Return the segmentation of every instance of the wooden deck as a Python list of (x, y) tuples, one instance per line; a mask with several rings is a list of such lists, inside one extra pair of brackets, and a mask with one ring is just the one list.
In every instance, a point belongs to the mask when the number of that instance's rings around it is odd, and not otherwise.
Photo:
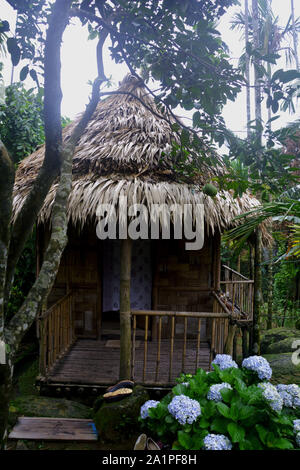
[[(119, 378), (119, 363), (120, 349), (117, 341), (105, 340), (77, 339), (67, 354), (56, 363), (46, 379), (47, 383), (64, 384), (80, 384), (93, 386), (106, 385), (115, 383)], [(182, 340), (175, 338), (171, 375), (170, 371), (170, 340), (161, 340), (160, 357), (158, 374), (156, 377), (157, 341), (147, 341), (147, 359), (146, 364), (145, 375), (143, 378), (144, 368), (144, 340), (137, 341), (135, 352), (135, 368), (133, 372), (133, 380), (137, 383), (142, 383), (149, 386), (154, 385), (161, 384), (165, 386), (174, 384), (176, 379), (183, 370), (182, 357), (182, 353), (184, 345)], [(185, 373), (195, 373), (196, 368), (197, 348), (197, 341), (189, 339), (186, 346), (186, 352), (184, 370)], [(209, 365), (209, 358), (210, 352), (209, 345), (205, 342), (201, 342), (198, 358), (198, 366), (208, 371)]]
[(98, 437), (98, 434), (93, 421), (89, 419), (54, 418), (42, 417), (20, 417), (9, 435), (9, 439), (52, 440), (81, 441), (97, 441)]

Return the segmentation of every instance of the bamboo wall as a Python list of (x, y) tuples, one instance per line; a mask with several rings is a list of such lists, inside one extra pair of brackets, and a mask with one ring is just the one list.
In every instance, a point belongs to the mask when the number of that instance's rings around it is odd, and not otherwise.
[(48, 308), (55, 303), (66, 293), (72, 289), (73, 295), (73, 302), (72, 311), (75, 330), (75, 336), (94, 337), (98, 337), (101, 324), (101, 280), (100, 276), (101, 272), (100, 266), (101, 248), (100, 242), (97, 238), (94, 229), (88, 227), (79, 234), (75, 229), (71, 229), (69, 233), (69, 242), (64, 252), (57, 277), (51, 293), (48, 299)]
[[(212, 312), (213, 304), (213, 299), (211, 295), (212, 290), (219, 287), (220, 255), (219, 245), (220, 241), (219, 234), (214, 235), (216, 236), (206, 237), (202, 250), (192, 251), (185, 250), (185, 242), (181, 240), (158, 240), (155, 247), (154, 279), (153, 286), (153, 310), (166, 310), (186, 312)], [(209, 335), (209, 325), (203, 321), (201, 335), (203, 339)], [(188, 335), (192, 338), (197, 329), (191, 320), (189, 327)], [(162, 337), (169, 331), (168, 318), (164, 318), (166, 323), (163, 327)], [(183, 334), (179, 321), (176, 334), (179, 338)], [(153, 324), (152, 333), (155, 338), (157, 332), (157, 325)]]
[[(153, 240), (151, 249), (153, 265), (152, 310), (162, 310), (196, 312), (212, 312), (213, 302), (211, 291), (219, 288), (220, 256), (220, 238), (217, 234), (210, 237), (205, 237), (204, 247), (198, 251), (185, 251), (185, 241), (179, 240)], [(102, 298), (101, 291), (101, 276), (106, 274), (101, 272), (101, 250), (105, 249), (105, 242), (97, 239), (94, 228), (90, 227), (83, 230), (80, 235), (73, 228), (69, 233), (69, 241), (62, 258), (60, 268), (53, 288), (48, 300), (48, 309), (68, 292), (72, 289), (74, 298), (73, 311), (73, 320), (75, 324), (75, 335), (80, 336), (96, 337), (100, 335)], [(42, 261), (42, 254), (49, 238), (47, 230), (40, 228), (38, 239), (38, 263)], [(202, 337), (209, 335), (209, 325), (202, 323)], [(194, 327), (191, 322), (189, 328), (189, 335), (192, 336)], [(152, 325), (152, 333), (155, 338), (155, 325)], [(164, 325), (163, 330), (168, 331), (168, 325)], [(179, 325), (177, 334), (181, 334)]]

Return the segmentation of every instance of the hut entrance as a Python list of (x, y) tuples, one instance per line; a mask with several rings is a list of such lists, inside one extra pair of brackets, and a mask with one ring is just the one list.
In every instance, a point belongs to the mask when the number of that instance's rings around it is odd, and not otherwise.
[[(106, 240), (102, 242), (102, 290), (103, 294), (102, 299), (102, 315), (101, 336), (106, 336), (113, 337), (113, 335), (119, 335), (120, 307), (120, 258), (121, 240)], [(152, 271), (151, 248), (151, 244), (150, 240), (138, 240), (132, 241), (131, 281), (130, 297), (131, 299), (131, 309), (136, 310), (150, 310), (152, 307), (152, 280), (153, 276)]]

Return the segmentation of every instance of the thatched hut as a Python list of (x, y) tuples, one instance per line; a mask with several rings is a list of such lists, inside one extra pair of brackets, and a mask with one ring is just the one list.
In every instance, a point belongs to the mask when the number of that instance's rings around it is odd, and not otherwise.
[[(128, 366), (132, 377), (144, 383), (163, 384), (171, 383), (181, 370), (190, 371), (200, 365), (207, 367), (213, 354), (224, 349), (228, 327), (228, 316), (233, 313), (238, 299), (241, 303), (239, 312), (252, 309), (245, 288), (250, 289), (252, 284), (239, 277), (244, 290), (235, 292), (231, 311), (218, 295), (220, 288), (220, 233), (231, 225), (234, 217), (249, 210), (259, 203), (255, 198), (248, 194), (236, 199), (228, 192), (220, 192), (213, 198), (200, 191), (203, 184), (210, 182), (215, 171), (222, 171), (221, 162), (213, 170), (206, 165), (195, 184), (184, 183), (173, 170), (172, 142), (179, 141), (169, 122), (156, 106), (152, 97), (134, 77), (128, 75), (121, 84), (119, 92), (100, 102), (77, 147), (73, 159), (73, 184), (68, 205), (69, 241), (62, 258), (56, 281), (48, 300), (47, 310), (40, 318), (41, 374), (48, 383), (90, 384), (94, 386), (115, 381), (119, 372), (119, 359), (121, 355), (121, 376), (128, 375)], [(179, 205), (189, 204), (194, 209), (199, 203), (204, 205), (205, 234), (203, 247), (199, 250), (185, 250), (185, 240), (167, 239), (101, 240), (96, 235), (97, 211), (102, 203), (114, 206), (118, 225), (128, 219), (120, 203), (120, 196), (127, 198), (127, 204), (142, 204), (151, 212), (152, 204)], [(43, 161), (44, 146), (21, 163), (17, 171), (14, 198), (14, 214), (18, 213)], [(38, 266), (41, 262), (49, 235), (52, 205), (57, 186), (54, 182), (38, 218)], [(68, 139), (76, 120), (64, 129), (64, 138)], [(167, 223), (163, 211), (160, 215), (161, 228)]]

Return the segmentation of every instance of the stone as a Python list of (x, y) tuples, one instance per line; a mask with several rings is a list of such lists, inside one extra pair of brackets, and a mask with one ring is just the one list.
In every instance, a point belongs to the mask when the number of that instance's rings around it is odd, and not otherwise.
[(10, 406), (10, 414), (15, 416), (42, 417), (72, 418), (85, 419), (91, 418), (92, 412), (90, 408), (80, 403), (73, 401), (60, 398), (54, 398), (41, 396), (25, 395), (24, 396), (20, 396), (11, 401)]
[(269, 362), (273, 372), (272, 375), (271, 382), (275, 384), (281, 383), (284, 384), (290, 384), (294, 383), (300, 385), (300, 366), (299, 355), (297, 355), (299, 364), (296, 364), (296, 362), (293, 358), (293, 353), (289, 352), (290, 353), (272, 354), (264, 354), (264, 356)]
[(29, 450), (27, 446), (23, 440), (18, 440), (16, 446), (16, 450)]
[(107, 441), (122, 441), (127, 439), (132, 435), (136, 434), (138, 425), (138, 418), (140, 415), (140, 408), (149, 398), (148, 392), (143, 387), (138, 385), (133, 388), (133, 393), (129, 396), (119, 401), (107, 403), (104, 400), (101, 405), (101, 400), (97, 399), (97, 405), (100, 404), (100, 405), (93, 418), (100, 437), (101, 438)]
[[(292, 352), (295, 350), (295, 346), (294, 348), (292, 347), (295, 342), (298, 339), (295, 337), (290, 337), (292, 338), (287, 338), (269, 345), (267, 351), (268, 354), (278, 354), (283, 353)], [(300, 334), (298, 340), (300, 341)]]
[(283, 328), (273, 328), (275, 329), (268, 330), (263, 334), (261, 336), (261, 354), (270, 354), (279, 353), (292, 352), (293, 350), (292, 345), (294, 341), (300, 339), (299, 331), (295, 329)]

